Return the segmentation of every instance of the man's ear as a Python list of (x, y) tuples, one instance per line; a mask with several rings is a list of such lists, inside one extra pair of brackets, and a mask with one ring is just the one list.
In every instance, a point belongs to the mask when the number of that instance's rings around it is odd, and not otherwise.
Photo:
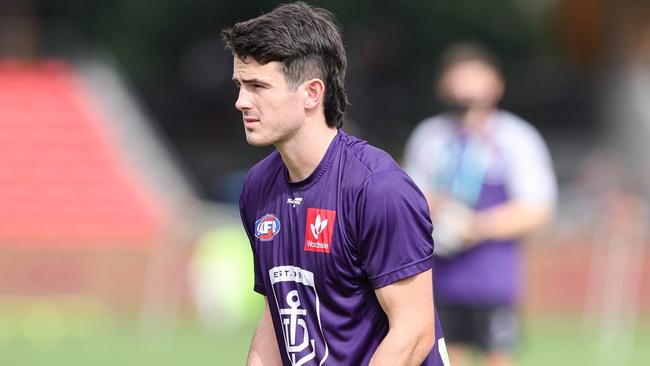
[(304, 102), (304, 107), (309, 110), (316, 108), (320, 104), (321, 104), (324, 97), (325, 90), (325, 86), (322, 80), (318, 78), (313, 78), (305, 82), (305, 89), (307, 97)]

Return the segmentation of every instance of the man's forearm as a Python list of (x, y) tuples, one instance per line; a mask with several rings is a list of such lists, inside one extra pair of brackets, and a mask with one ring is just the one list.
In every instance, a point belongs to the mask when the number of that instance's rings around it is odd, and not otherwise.
[(549, 205), (544, 207), (540, 206), (534, 206), (521, 202), (516, 201), (503, 204), (476, 214), (474, 222), (475, 239), (478, 241), (490, 239), (509, 239), (523, 236), (531, 234), (540, 229), (550, 221), (552, 216), (552, 209)]
[(268, 303), (267, 306), (253, 336), (247, 362), (247, 366), (282, 366), (281, 358), (269, 310), (268, 311)]
[[(510, 239), (531, 234), (540, 229), (551, 221), (553, 213), (553, 204), (530, 204), (517, 200), (500, 204), (488, 209), (481, 211), (475, 213), (474, 219), (470, 229), (469, 238), (478, 241), (493, 239), (493, 240)], [(432, 219), (435, 220), (441, 206), (447, 201), (452, 199), (444, 195), (432, 192), (425, 192)]]
[(422, 332), (416, 335), (405, 331), (393, 330), (389, 331), (385, 338), (384, 338), (375, 352), (368, 366), (412, 366), (422, 365), (421, 364), (431, 351), (435, 342), (435, 334), (432, 332)]

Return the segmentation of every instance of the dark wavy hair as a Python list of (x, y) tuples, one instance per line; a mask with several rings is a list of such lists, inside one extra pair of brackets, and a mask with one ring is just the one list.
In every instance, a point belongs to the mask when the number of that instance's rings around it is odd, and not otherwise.
[(294, 88), (309, 78), (319, 78), (325, 83), (325, 94), (323, 103), (325, 118), (329, 127), (342, 127), (345, 112), (348, 102), (345, 87), (345, 76), (347, 60), (341, 34), (332, 14), (327, 10), (310, 6), (302, 2), (281, 5), (270, 12), (249, 20), (237, 23), (221, 32), (222, 41), (225, 48), (235, 56), (244, 60), (249, 57), (262, 64), (274, 61), (282, 63), (284, 76), (289, 86)]
[(459, 41), (448, 46), (441, 55), (438, 67), (438, 76), (439, 78), (452, 67), (465, 62), (480, 62), (492, 68), (497, 74), (502, 75), (502, 68), (500, 60), (492, 51), (480, 42), (470, 40), (468, 41)]

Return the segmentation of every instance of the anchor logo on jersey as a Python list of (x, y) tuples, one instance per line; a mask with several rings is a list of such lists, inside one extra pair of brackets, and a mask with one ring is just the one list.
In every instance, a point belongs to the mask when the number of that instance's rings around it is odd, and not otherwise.
[[(297, 289), (289, 292), (286, 298), (286, 302), (289, 308), (283, 308), (279, 310), (282, 317), (283, 322), (285, 342), (287, 350), (291, 357), (292, 365), (299, 366), (315, 358), (316, 354), (315, 344), (315, 340), (309, 338), (309, 331), (304, 319), (307, 314), (307, 311), (299, 308), (301, 304)], [(305, 350), (310, 345), (311, 352), (303, 356), (296, 360), (296, 356)], [(298, 340), (298, 333), (302, 334), (301, 340)]]
[(278, 266), (269, 270), (269, 277), (273, 290), (271, 303), (276, 304), (280, 319), (283, 348), (287, 358), (292, 366), (317, 366), (324, 365), (329, 355), (329, 348), (323, 331), (321, 315), (320, 302), (315, 284), (314, 273), (296, 266)]

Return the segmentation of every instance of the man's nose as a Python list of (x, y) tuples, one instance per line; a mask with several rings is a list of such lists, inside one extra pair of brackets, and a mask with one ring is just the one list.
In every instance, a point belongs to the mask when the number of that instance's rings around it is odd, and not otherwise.
[(237, 109), (241, 111), (252, 108), (251, 102), (250, 95), (243, 86), (241, 88), (240, 86), (238, 97), (235, 103), (236, 110)]

